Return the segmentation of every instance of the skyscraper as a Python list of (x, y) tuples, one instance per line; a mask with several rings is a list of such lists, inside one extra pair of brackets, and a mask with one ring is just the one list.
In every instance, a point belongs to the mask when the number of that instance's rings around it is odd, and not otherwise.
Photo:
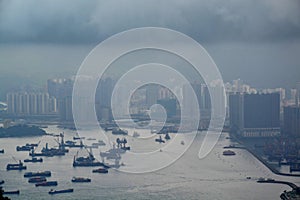
[(146, 86), (146, 104), (149, 109), (152, 105), (153, 105), (157, 103), (158, 98), (159, 94), (159, 86), (155, 84), (150, 84)]
[(284, 125), (283, 134), (287, 135), (288, 136), (300, 137), (300, 107), (298, 106), (286, 106), (288, 107), (284, 107)]
[(299, 81), (296, 85), (296, 101), (295, 103), (298, 107), (300, 104), (300, 83)]

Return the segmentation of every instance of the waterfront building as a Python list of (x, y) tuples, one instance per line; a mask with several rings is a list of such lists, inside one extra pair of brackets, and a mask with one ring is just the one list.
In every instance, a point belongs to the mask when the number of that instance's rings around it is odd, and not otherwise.
[(284, 108), (284, 123), (283, 134), (289, 136), (296, 137), (300, 137), (300, 107), (298, 106), (287, 106), (285, 107)]
[(48, 93), (38, 92), (12, 92), (7, 94), (7, 102), (8, 108), (7, 110), (8, 114), (21, 116), (25, 116), (46, 115), (55, 112), (55, 110), (52, 110), (53, 106), (50, 107), (50, 102), (56, 101), (54, 99), (50, 100), (49, 94)]
[(231, 132), (235, 133), (243, 137), (271, 137), (275, 136), (280, 135), (280, 97), (279, 93), (259, 94), (245, 94), (237, 93), (230, 95), (229, 100), (230, 124)]

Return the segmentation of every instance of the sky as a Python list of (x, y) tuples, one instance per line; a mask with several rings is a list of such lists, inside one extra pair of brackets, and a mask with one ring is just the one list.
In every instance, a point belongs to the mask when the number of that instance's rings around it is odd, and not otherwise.
[(0, 97), (7, 91), (20, 85), (29, 84), (43, 85), (48, 78), (74, 75), (86, 55), (99, 43), (114, 34), (133, 28), (151, 26), (170, 28), (181, 32), (191, 37), (204, 46), (216, 63), (225, 81), (239, 78), (256, 87), (293, 87), (300, 78), (300, 0), (249, 0), (245, 1), (237, 0), (150, 0), (91, 0), (87, 1), (79, 0), (28, 0), (24, 1), (16, 0), (0, 0), (0, 86)]

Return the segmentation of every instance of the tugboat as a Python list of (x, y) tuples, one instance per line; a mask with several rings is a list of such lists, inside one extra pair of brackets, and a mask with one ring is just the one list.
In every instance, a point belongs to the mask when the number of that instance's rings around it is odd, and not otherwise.
[(73, 177), (71, 181), (74, 182), (81, 182), (79, 183), (86, 182), (91, 182), (91, 179), (90, 178), (78, 177)]
[[(84, 167), (99, 166), (103, 166), (103, 163), (99, 162), (100, 161), (95, 161), (95, 157), (94, 156), (92, 153), (92, 149), (90, 149), (89, 154), (87, 157), (80, 157), (74, 156), (73, 163), (73, 167)], [(78, 152), (77, 153), (78, 155)]]
[(105, 146), (107, 144), (102, 140), (98, 140), (99, 147), (100, 146)]
[(159, 136), (159, 138), (155, 139), (155, 142), (164, 143), (166, 142), (161, 138), (163, 137)]
[(140, 134), (138, 132), (134, 131), (133, 136), (134, 137), (136, 138), (140, 136)]
[(96, 143), (92, 143), (92, 146), (104, 146), (107, 144), (102, 140), (98, 140), (98, 142)]
[(41, 176), (46, 177), (50, 177), (51, 176), (51, 172), (49, 171), (43, 171), (41, 172), (26, 172), (24, 175), (24, 177), (28, 178), (29, 177), (37, 177)]
[(92, 170), (93, 173), (108, 173), (108, 170), (105, 168), (100, 168)]
[(112, 130), (112, 134), (115, 135), (128, 135), (128, 131), (127, 130), (123, 130), (119, 128), (115, 128)]
[(16, 191), (5, 191), (1, 194), (5, 195), (10, 194), (15, 194), (19, 195), (20, 193), (20, 191), (18, 190), (14, 190)]
[(170, 140), (171, 138), (169, 134), (167, 133), (166, 132), (165, 138), (166, 140)]
[(227, 150), (223, 152), (223, 155), (226, 156), (231, 156), (236, 155), (234, 151), (228, 150)]
[(34, 157), (31, 159), (25, 159), (24, 162), (30, 162), (34, 163), (39, 162), (43, 162), (43, 159), (42, 158), (38, 158)]
[(16, 149), (18, 151), (30, 151), (39, 145), (40, 142), (36, 144), (35, 143), (29, 144), (27, 143), (26, 145), (22, 146), (17, 146)]
[(71, 193), (75, 190), (71, 189), (57, 190), (55, 190), (51, 189), (48, 193), (51, 195), (55, 194), (64, 193)]
[(28, 168), (24, 165), (23, 164), (21, 160), (19, 160), (19, 163), (15, 164), (7, 164), (7, 165), (6, 169), (9, 170), (25, 170)]
[(76, 142), (72, 141), (66, 141), (64, 145), (66, 146), (64, 147), (77, 148), (83, 148), (84, 146), (83, 142), (81, 141), (83, 140), (80, 140), (80, 144), (76, 144)]
[(80, 137), (76, 136), (78, 137), (74, 136), (73, 139), (74, 140), (81, 140), (86, 138), (84, 137)]
[(32, 146), (17, 146), (16, 149), (16, 151), (30, 151), (35, 148)]
[(44, 177), (31, 177), (33, 178), (29, 178), (28, 181), (30, 183), (36, 183), (45, 182), (48, 180)]
[(45, 182), (37, 183), (35, 185), (36, 187), (43, 186), (57, 186), (58, 185), (57, 181), (43, 181)]

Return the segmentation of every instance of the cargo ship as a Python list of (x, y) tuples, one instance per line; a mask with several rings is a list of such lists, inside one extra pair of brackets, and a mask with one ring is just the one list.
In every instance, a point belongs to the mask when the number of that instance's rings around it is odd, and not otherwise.
[(112, 134), (115, 135), (128, 135), (128, 131), (127, 130), (123, 130), (119, 128), (115, 128), (112, 130)]
[(19, 160), (19, 163), (15, 164), (7, 164), (7, 165), (6, 169), (9, 170), (25, 170), (28, 168), (21, 162), (23, 161)]
[(58, 185), (57, 181), (43, 181), (45, 182), (36, 183), (35, 185), (36, 187), (43, 186), (57, 186)]
[(35, 183), (46, 182), (47, 181), (46, 177), (31, 177), (33, 178), (29, 178), (28, 181), (30, 183)]
[(51, 171), (43, 171), (39, 172), (26, 172), (24, 175), (24, 177), (28, 178), (31, 177), (42, 177), (40, 176), (46, 177), (50, 177), (51, 175)]
[(108, 169), (104, 168), (100, 168), (92, 170), (93, 173), (108, 173)]
[(55, 190), (51, 189), (48, 193), (52, 195), (54, 194), (67, 193), (71, 193), (75, 190), (71, 189), (57, 190)]
[(43, 162), (43, 159), (42, 158), (38, 158), (34, 157), (31, 159), (25, 159), (24, 162), (30, 162), (34, 163), (39, 162)]
[(87, 182), (91, 182), (91, 179), (90, 178), (78, 177), (73, 177), (71, 181), (74, 182), (78, 183)]

